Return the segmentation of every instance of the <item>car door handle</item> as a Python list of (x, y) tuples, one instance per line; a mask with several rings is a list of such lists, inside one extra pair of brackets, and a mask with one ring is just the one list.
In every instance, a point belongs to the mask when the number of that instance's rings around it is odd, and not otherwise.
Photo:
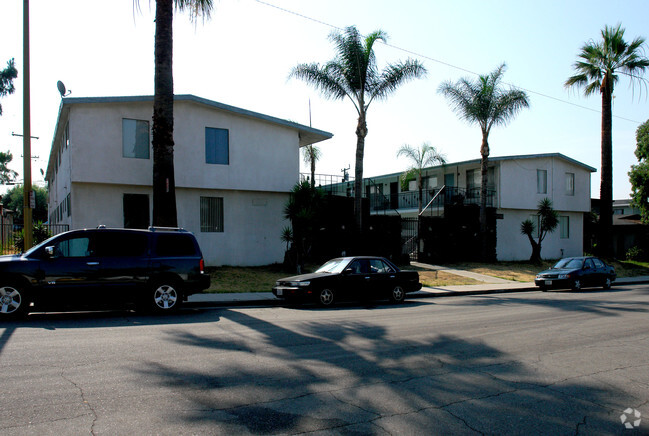
[(90, 266), (98, 266), (99, 264), (99, 262), (87, 262), (87, 265)]
[(364, 276), (365, 280), (369, 280), (370, 278), (370, 276), (366, 276), (365, 278)]

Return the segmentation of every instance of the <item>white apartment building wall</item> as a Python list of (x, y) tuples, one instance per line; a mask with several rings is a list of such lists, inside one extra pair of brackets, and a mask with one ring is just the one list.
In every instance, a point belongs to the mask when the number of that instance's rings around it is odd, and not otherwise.
[[(520, 233), (520, 226), (523, 221), (535, 215), (539, 202), (545, 198), (549, 198), (560, 217), (560, 224), (554, 232), (549, 234), (542, 243), (542, 257), (551, 259), (568, 256), (579, 256), (583, 254), (583, 214), (590, 212), (590, 178), (595, 169), (559, 153), (496, 157), (489, 158), (489, 189), (495, 189), (492, 206), (497, 209), (497, 260), (522, 260), (529, 259), (531, 252), (531, 245), (526, 236)], [(439, 189), (444, 185), (445, 175), (453, 174), (453, 186), (465, 189), (469, 184), (466, 176), (472, 173), (477, 181), (476, 186), (480, 187), (480, 160), (474, 160), (447, 164), (424, 169), (424, 176), (435, 181), (435, 188)], [(371, 177), (376, 186), (383, 186), (383, 194), (389, 194), (389, 185), (399, 180), (400, 173)], [(402, 209), (398, 211), (404, 217), (417, 217), (417, 205), (413, 203), (411, 209)], [(472, 203), (479, 204), (479, 197), (471, 198)], [(403, 192), (399, 182), (399, 193)]]
[[(196, 235), (208, 265), (263, 265), (282, 261), (285, 247), (280, 238), (283, 227), (289, 224), (283, 219), (283, 208), (299, 174), (299, 147), (331, 138), (331, 133), (192, 96), (176, 96), (174, 110), (174, 158), (178, 224)], [(122, 138), (123, 119), (149, 121), (149, 142), (151, 137), (152, 97), (147, 97), (66, 98), (62, 102), (48, 167), (50, 222), (68, 224), (73, 228), (86, 228), (98, 226), (121, 227), (125, 225), (125, 196), (136, 194), (148, 197), (149, 224), (152, 216), (152, 185), (153, 154), (149, 144), (149, 158), (124, 157)], [(206, 163), (206, 128), (227, 129), (229, 153), (227, 165)], [(217, 199), (222, 216), (218, 231), (201, 226), (201, 203)]]

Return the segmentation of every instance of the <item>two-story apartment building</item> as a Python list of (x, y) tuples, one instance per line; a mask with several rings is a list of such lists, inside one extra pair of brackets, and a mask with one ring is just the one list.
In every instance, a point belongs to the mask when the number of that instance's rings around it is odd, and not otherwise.
[[(331, 133), (190, 95), (177, 95), (174, 99), (174, 158), (178, 219), (179, 226), (195, 233), (208, 265), (260, 265), (283, 261), (284, 246), (280, 239), (282, 228), (287, 225), (283, 217), (283, 210), (291, 189), (295, 185), (299, 172), (300, 147), (331, 138)], [(89, 228), (98, 226), (144, 228), (151, 224), (152, 206), (152, 158), (151, 137), (153, 96), (137, 96), (133, 97), (66, 98), (61, 101), (46, 177), (49, 185), (49, 211), (51, 224), (67, 224), (72, 228)]]
[[(559, 153), (495, 157), (489, 158), (488, 187), (488, 206), (496, 209), (497, 223), (497, 259), (502, 260), (522, 260), (530, 258), (531, 249), (528, 239), (520, 233), (520, 223), (529, 218), (536, 219), (535, 215), (538, 204), (543, 198), (549, 198), (560, 217), (559, 227), (543, 241), (542, 254), (543, 258), (557, 258), (567, 256), (577, 256), (583, 254), (583, 218), (590, 210), (590, 178), (595, 169)], [(481, 173), (480, 159), (425, 168), (424, 173), (423, 215), (438, 215), (443, 214), (445, 204), (453, 203), (470, 204), (480, 204)], [(401, 172), (365, 179), (365, 194), (370, 200), (370, 212), (374, 214), (398, 214), (404, 217), (415, 217), (419, 214), (417, 182), (413, 180), (404, 189), (400, 180)], [(346, 184), (333, 185), (341, 188)]]

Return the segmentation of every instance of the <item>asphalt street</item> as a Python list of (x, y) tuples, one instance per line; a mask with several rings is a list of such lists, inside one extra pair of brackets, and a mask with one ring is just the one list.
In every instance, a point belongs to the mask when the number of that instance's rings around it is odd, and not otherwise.
[(607, 290), (509, 293), (412, 300), (398, 306), (383, 304), (352, 304), (323, 309), (315, 307), (253, 307), (189, 308), (171, 317), (142, 316), (127, 312), (59, 314), (31, 314), (26, 321), (0, 324), (0, 372), (2, 376), (0, 435), (49, 434), (380, 434), (649, 434), (649, 285), (626, 285)]

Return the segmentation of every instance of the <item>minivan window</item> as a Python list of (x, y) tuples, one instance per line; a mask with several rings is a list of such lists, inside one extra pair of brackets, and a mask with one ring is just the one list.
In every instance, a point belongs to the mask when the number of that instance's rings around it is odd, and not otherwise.
[(54, 257), (87, 257), (91, 254), (89, 248), (90, 242), (89, 237), (83, 236), (85, 237), (79, 237), (67, 239), (59, 242), (54, 245)]
[(188, 234), (159, 234), (157, 237), (155, 251), (157, 255), (162, 257), (173, 256), (191, 256), (196, 254), (194, 243), (192, 237)]
[(100, 230), (97, 234), (96, 250), (97, 256), (108, 257), (137, 257), (145, 255), (147, 250), (148, 239), (146, 234), (138, 233), (132, 233), (105, 231)]

